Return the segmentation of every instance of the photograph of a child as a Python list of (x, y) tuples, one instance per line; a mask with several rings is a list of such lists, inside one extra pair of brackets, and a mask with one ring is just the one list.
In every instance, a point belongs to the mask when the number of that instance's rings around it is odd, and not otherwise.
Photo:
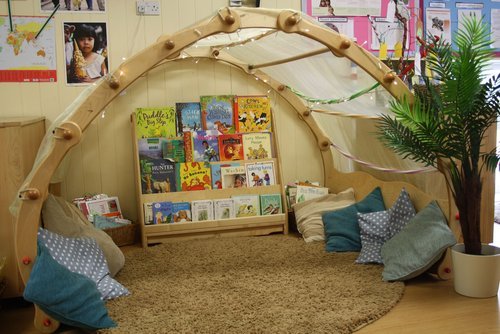
[(106, 8), (106, 0), (66, 0), (62, 1), (58, 0), (40, 0), (40, 9), (43, 11), (53, 11), (59, 4), (59, 10), (61, 11), (80, 12), (85, 11), (100, 12), (104, 13)]
[(106, 23), (100, 22), (83, 23), (81, 22), (64, 22), (64, 35), (66, 68), (66, 78), (67, 84), (89, 84), (108, 74), (107, 39)]

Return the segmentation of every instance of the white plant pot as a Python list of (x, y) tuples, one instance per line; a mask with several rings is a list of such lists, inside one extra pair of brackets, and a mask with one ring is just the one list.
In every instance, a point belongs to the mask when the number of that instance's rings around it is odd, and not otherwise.
[(452, 261), (454, 272), (454, 287), (456, 292), (462, 295), (470, 297), (482, 298), (495, 297), (498, 293), (500, 278), (500, 248), (490, 245), (482, 244), (482, 255), (473, 255), (465, 254), (464, 249), (464, 244), (456, 244), (452, 249)]

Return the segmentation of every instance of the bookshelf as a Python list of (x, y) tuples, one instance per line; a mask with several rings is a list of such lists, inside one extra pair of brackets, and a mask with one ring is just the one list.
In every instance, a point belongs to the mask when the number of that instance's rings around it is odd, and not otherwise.
[[(273, 159), (239, 160), (242, 165), (248, 162), (274, 161), (276, 184), (268, 186), (190, 191), (182, 191), (162, 193), (142, 194), (138, 141), (135, 128), (136, 122), (134, 112), (130, 117), (132, 132), (135, 182), (136, 186), (138, 221), (142, 246), (146, 247), (152, 244), (166, 242), (170, 240), (222, 236), (248, 236), (265, 235), (273, 233), (288, 233), (288, 217), (280, 163), (278, 146), (276, 136), (272, 135), (272, 143), (274, 155)], [(229, 198), (233, 196), (250, 194), (281, 194), (282, 214), (251, 216), (217, 220), (148, 225), (144, 224), (145, 219), (144, 210), (144, 203), (167, 201), (176, 202), (190, 202), (194, 200)], [(228, 162), (220, 161), (215, 163), (223, 164)]]

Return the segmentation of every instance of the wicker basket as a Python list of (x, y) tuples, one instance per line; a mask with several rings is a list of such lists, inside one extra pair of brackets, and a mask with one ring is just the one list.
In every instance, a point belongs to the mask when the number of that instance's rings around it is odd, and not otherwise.
[(137, 230), (137, 224), (128, 224), (123, 226), (105, 229), (103, 231), (110, 235), (110, 236), (117, 246), (122, 246), (134, 244), (136, 242)]

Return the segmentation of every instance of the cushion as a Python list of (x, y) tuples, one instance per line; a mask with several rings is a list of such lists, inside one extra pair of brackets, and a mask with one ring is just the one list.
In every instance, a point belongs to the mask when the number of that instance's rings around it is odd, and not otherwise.
[(96, 285), (103, 299), (110, 299), (129, 294), (128, 290), (115, 280), (109, 276), (109, 270), (103, 253), (94, 239), (85, 237), (79, 238), (67, 238), (44, 229), (40, 228), (37, 236), (44, 246), (48, 248), (52, 258), (72, 272), (83, 275), (91, 279)]
[(357, 213), (364, 213), (380, 211), (384, 211), (385, 207), (380, 187), (376, 187), (372, 192), (359, 202), (339, 210), (324, 212), (322, 216), (325, 229), (326, 246), (325, 247), (326, 251), (330, 252), (361, 251), (360, 229), (359, 229)]
[(381, 247), (387, 240), (397, 233), (415, 216), (416, 212), (409, 195), (405, 189), (403, 188), (392, 207), (387, 210), (383, 211), (368, 213), (358, 213), (358, 221), (360, 229), (360, 236), (362, 248), (360, 254), (355, 263), (383, 263), (381, 255)]
[(92, 330), (103, 328), (115, 327), (117, 325), (109, 318), (107, 310), (99, 292), (94, 282), (81, 274), (73, 273), (53, 259), (48, 250), (40, 241), (38, 244), (38, 255), (34, 264), (23, 295), (25, 299), (36, 304), (46, 313), (55, 319), (65, 324)]
[(417, 276), (425, 272), (435, 263), (440, 259), (444, 251), (456, 243), (455, 237), (448, 226), (444, 215), (436, 202), (432, 201), (428, 206), (418, 212), (402, 230), (389, 240), (382, 246), (381, 253), (384, 262), (383, 279), (387, 281), (403, 281)]
[(42, 208), (42, 217), (45, 228), (60, 235), (67, 237), (90, 237), (96, 240), (103, 252), (105, 257), (112, 277), (114, 277), (123, 266), (125, 262), (124, 256), (121, 250), (114, 242), (109, 235), (103, 231), (96, 228), (89, 222), (76, 206), (59, 197), (49, 194)]
[(298, 231), (300, 232), (306, 242), (319, 241), (325, 240), (325, 235), (323, 221), (321, 216), (323, 212), (339, 209), (351, 205), (355, 203), (354, 191), (353, 187), (337, 194), (330, 194), (302, 202), (293, 205), (294, 212)]

